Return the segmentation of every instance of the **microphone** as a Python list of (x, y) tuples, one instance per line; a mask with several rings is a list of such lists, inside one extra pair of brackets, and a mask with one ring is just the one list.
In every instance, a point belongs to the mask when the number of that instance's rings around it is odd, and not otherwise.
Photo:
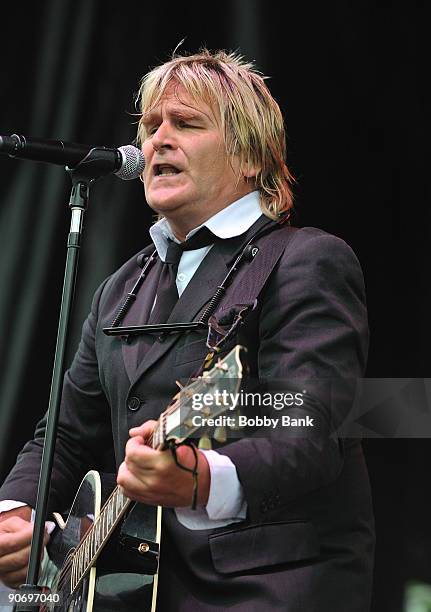
[[(45, 162), (66, 166), (73, 168), (83, 160), (94, 147), (89, 145), (63, 142), (64, 141), (27, 138), (21, 135), (14, 134), (10, 136), (0, 136), (0, 153), (6, 154), (12, 157)], [(126, 145), (118, 148), (96, 147), (103, 151), (108, 160), (108, 167), (112, 166), (111, 172), (123, 180), (130, 180), (138, 177), (142, 172), (145, 166), (145, 159), (141, 151), (133, 145)]]

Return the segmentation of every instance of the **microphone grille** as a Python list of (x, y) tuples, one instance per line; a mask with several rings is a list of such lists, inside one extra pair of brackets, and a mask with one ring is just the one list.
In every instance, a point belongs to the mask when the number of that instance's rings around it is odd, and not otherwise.
[(130, 145), (125, 145), (118, 148), (122, 158), (122, 163), (120, 169), (114, 174), (123, 180), (131, 180), (140, 176), (145, 166), (145, 159), (141, 151), (137, 147)]

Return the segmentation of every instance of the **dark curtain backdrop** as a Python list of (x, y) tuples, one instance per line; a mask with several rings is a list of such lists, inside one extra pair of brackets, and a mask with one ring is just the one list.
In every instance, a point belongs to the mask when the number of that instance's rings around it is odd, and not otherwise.
[[(420, 65), (420, 5), (413, 2), (375, 2), (335, 0), (329, 3), (283, 2), (275, 3), (246, 0), (177, 3), (111, 2), (99, 0), (43, 0), (25, 3), (9, 3), (1, 7), (0, 65), (0, 134), (14, 133), (93, 144), (118, 145), (132, 141), (135, 133), (133, 95), (144, 72), (165, 59), (184, 36), (183, 50), (194, 51), (203, 45), (240, 51), (270, 77), (269, 85), (285, 112), (289, 138), (289, 163), (297, 179), (297, 225), (315, 225), (344, 238), (359, 255), (366, 277), (372, 338), (368, 375), (374, 377), (429, 377), (430, 296), (428, 266), (430, 223), (421, 153), (422, 115), (421, 79), (426, 76)], [(0, 264), (1, 295), (0, 477), (4, 477), (47, 404), (69, 220), (69, 179), (62, 168), (1, 157), (0, 162), (0, 210), (2, 245)], [(378, 535), (374, 611), (400, 611), (404, 581), (414, 578), (431, 581), (431, 553), (429, 477), (431, 454), (429, 440), (375, 440), (364, 442), (373, 486)], [(68, 355), (70, 362), (95, 288), (109, 274), (147, 242), (151, 218), (139, 181), (127, 183), (109, 176), (94, 185), (86, 225)]]

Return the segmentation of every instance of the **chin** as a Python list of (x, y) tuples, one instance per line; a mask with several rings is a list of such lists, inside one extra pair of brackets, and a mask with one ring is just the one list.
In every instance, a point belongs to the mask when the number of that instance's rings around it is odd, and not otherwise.
[(153, 194), (149, 193), (147, 201), (150, 207), (158, 213), (163, 214), (168, 211), (172, 211), (183, 208), (189, 200), (184, 194), (157, 193)]
[(177, 210), (181, 210), (185, 204), (185, 201), (180, 201), (174, 198), (170, 198), (162, 199), (156, 198), (146, 202), (154, 211), (159, 214), (165, 215), (170, 212), (173, 212)]

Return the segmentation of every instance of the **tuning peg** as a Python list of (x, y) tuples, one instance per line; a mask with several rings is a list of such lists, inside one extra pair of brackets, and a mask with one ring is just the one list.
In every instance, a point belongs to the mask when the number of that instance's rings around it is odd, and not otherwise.
[(208, 369), (212, 363), (212, 362), (214, 358), (214, 351), (212, 351), (207, 354), (204, 361), (204, 365), (203, 366), (204, 370)]
[(219, 443), (224, 444), (227, 440), (227, 432), (226, 427), (222, 426), (217, 426), (214, 432), (214, 439)]
[(212, 444), (210, 439), (207, 433), (204, 433), (200, 438), (198, 446), (199, 449), (204, 450), (211, 450), (212, 448)]

